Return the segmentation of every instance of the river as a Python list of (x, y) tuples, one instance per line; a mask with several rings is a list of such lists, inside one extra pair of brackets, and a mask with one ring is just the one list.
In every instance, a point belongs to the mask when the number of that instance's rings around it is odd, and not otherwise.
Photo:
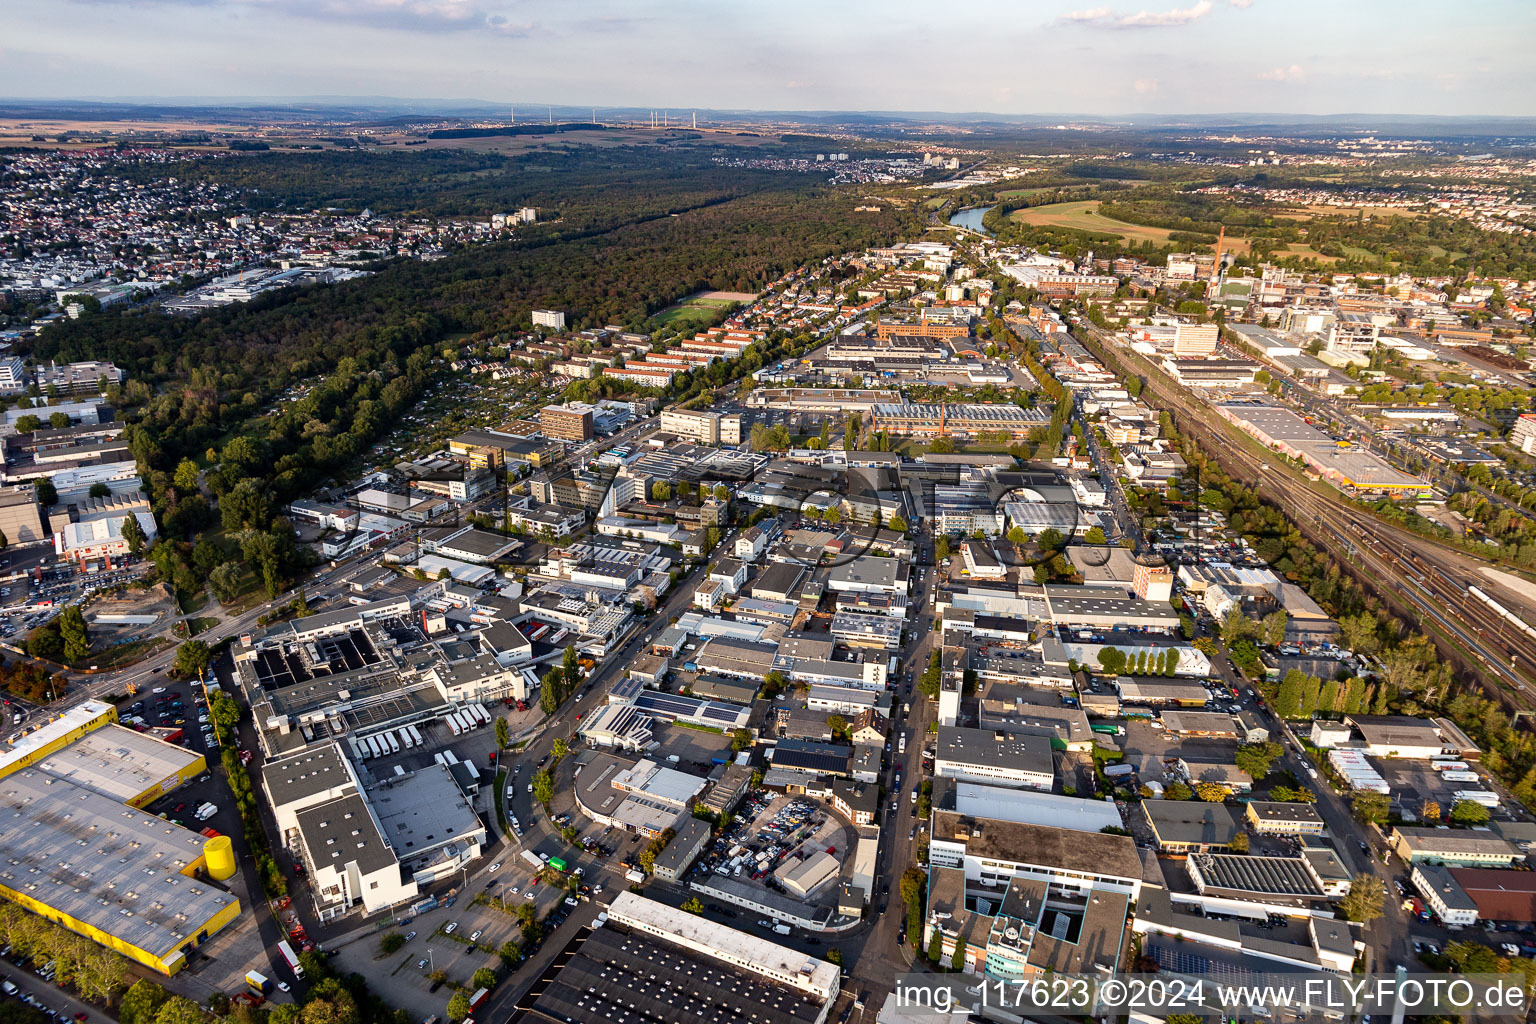
[(963, 209), (957, 212), (949, 218), (949, 223), (956, 226), (969, 229), (987, 236), (993, 235), (983, 224), (983, 217), (994, 207), (975, 207)]

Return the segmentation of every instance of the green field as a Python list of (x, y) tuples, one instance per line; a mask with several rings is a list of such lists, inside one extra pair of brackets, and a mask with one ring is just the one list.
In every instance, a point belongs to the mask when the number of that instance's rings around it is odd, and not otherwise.
[[(1100, 203), (1097, 199), (1053, 204), (1013, 211), (1009, 216), (1013, 221), (1034, 226), (1062, 228), (1104, 234), (1113, 234), (1128, 242), (1149, 241), (1156, 245), (1170, 244), (1171, 229), (1138, 225), (1102, 216), (1097, 213)], [(1247, 241), (1228, 237), (1226, 244), (1228, 251), (1247, 251)]]

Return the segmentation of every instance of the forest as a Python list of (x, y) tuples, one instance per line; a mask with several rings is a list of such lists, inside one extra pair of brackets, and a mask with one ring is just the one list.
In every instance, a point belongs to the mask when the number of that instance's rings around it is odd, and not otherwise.
[[(613, 323), (638, 325), (654, 312), (702, 288), (755, 291), (805, 261), (893, 241), (915, 228), (901, 211), (853, 212), (858, 198), (781, 176), (741, 175), (729, 195), (722, 179), (693, 194), (687, 155), (676, 154), (670, 181), (658, 170), (642, 184), (609, 183), (606, 215), (631, 217), (630, 223), (575, 238), (542, 237), (481, 245), (433, 262), (400, 260), (357, 282), (281, 292), (194, 318), (109, 311), (62, 323), (39, 337), (32, 354), (39, 359), (109, 359), (127, 371), (129, 383), (114, 396), (165, 537), (148, 554), (183, 594), (214, 578), (237, 586), (223, 566), (240, 558), (271, 595), (304, 566), (278, 508), (332, 474), (343, 474), (434, 382), (442, 341), (483, 340), (530, 325), (531, 308), (566, 308), (574, 328)], [(319, 154), (284, 163), (299, 177), (322, 174), (332, 164), (371, 166), (368, 154)], [(704, 198), (702, 205), (673, 216), (654, 214), (659, 204), (686, 194)], [(602, 174), (583, 168), (571, 178), (573, 191), (550, 198), (584, 197)], [(200, 536), (216, 519), (202, 490), (218, 498), (222, 536)], [(604, 165), (612, 154), (593, 150), (591, 160)], [(494, 208), (515, 207), (526, 200), (509, 197)]]

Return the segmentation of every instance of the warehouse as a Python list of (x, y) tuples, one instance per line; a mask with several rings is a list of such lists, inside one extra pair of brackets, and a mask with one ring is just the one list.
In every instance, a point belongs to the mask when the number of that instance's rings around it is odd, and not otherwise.
[(1232, 813), (1224, 804), (1171, 800), (1152, 800), (1141, 803), (1161, 853), (1209, 852), (1225, 850), (1242, 830)]
[(1128, 894), (1133, 902), (1140, 894), (1144, 876), (1135, 840), (1128, 836), (1006, 821), (980, 815), (966, 815), (935, 809), (929, 861), (934, 868), (964, 868), (968, 883), (1005, 887), (1016, 875), (1040, 880), (1086, 896), (1097, 887)]
[(952, 727), (939, 727), (935, 744), (934, 776), (986, 784), (1035, 788), (1050, 791), (1055, 779), (1054, 761), (1050, 740), (1041, 735), (1019, 735), (989, 730)]
[(836, 858), (818, 849), (802, 860), (792, 857), (788, 858), (773, 872), (789, 893), (804, 900), (838, 877), (839, 865)]
[(1425, 827), (1396, 826), (1391, 831), (1389, 845), (1396, 854), (1406, 862), (1412, 864), (1423, 862), (1472, 867), (1514, 865), (1524, 859), (1523, 852), (1514, 844), (1491, 833), (1454, 831)]
[(1345, 721), (1359, 731), (1366, 744), (1365, 751), (1372, 756), (1385, 758), (1426, 759), (1444, 753), (1445, 744), (1434, 722), (1428, 719), (1397, 715), (1347, 715)]
[(209, 839), (80, 785), (80, 779), (62, 779), (41, 768), (21, 768), (0, 779), (0, 814), (8, 820), (0, 833), (0, 894), (27, 909), (167, 976), (185, 968), (189, 955), (239, 916), (239, 899), (209, 881), (229, 879), (237, 867), (228, 837)]
[(1168, 710), (1161, 713), (1160, 719), (1169, 735), (1231, 739), (1237, 739), (1240, 735), (1232, 715), (1222, 713)]
[(1448, 871), (1465, 893), (1475, 904), (1478, 918), (1485, 921), (1530, 923), (1536, 920), (1536, 872), (1529, 871), (1470, 868), (1453, 868)]
[(1292, 458), (1299, 459), (1319, 475), (1340, 487), (1364, 493), (1383, 493), (1395, 496), (1425, 493), (1432, 487), (1427, 481), (1401, 472), (1368, 450), (1335, 440), (1309, 424), (1294, 412), (1260, 402), (1218, 402), (1214, 407), (1220, 415), (1264, 444)]
[(679, 882), (711, 839), (712, 829), (710, 823), (700, 818), (689, 817), (680, 827), (672, 840), (655, 859), (653, 871), (657, 878), (664, 881)]
[(1186, 861), (1187, 871), (1200, 894), (1297, 906), (1323, 902), (1329, 898), (1309, 871), (1307, 862), (1299, 857), (1257, 856), (1221, 854), (1193, 854)]
[(1115, 684), (1121, 703), (1153, 705), (1179, 705), (1193, 707), (1203, 707), (1210, 698), (1210, 693), (1204, 685), (1190, 681), (1138, 679), (1123, 676), (1117, 678)]
[(204, 755), (120, 725), (110, 724), (93, 731), (38, 762), (38, 766), (50, 774), (130, 806), (144, 807), (206, 771)]

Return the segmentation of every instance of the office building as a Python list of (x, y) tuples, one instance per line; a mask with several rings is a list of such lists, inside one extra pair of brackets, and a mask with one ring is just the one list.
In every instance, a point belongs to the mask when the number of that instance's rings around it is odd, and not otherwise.
[(563, 405), (544, 406), (540, 411), (539, 420), (541, 431), (548, 438), (577, 443), (581, 443), (592, 439), (594, 435), (594, 408), (586, 403), (571, 402)]

